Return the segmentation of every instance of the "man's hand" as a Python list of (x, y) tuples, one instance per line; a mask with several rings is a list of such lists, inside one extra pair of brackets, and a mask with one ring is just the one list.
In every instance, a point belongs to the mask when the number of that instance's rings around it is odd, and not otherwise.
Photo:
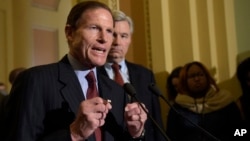
[(80, 104), (76, 118), (70, 126), (71, 137), (73, 141), (84, 140), (88, 138), (97, 128), (103, 126), (105, 122), (106, 115), (107, 115), (109, 111), (112, 107), (110, 102), (112, 101), (108, 100), (105, 100), (99, 97), (96, 97), (94, 98), (82, 101)]
[[(140, 137), (144, 129), (144, 125), (147, 119), (147, 115), (138, 102), (133, 102), (135, 103), (130, 103), (126, 105), (125, 110), (124, 116), (125, 116), (126, 123), (128, 127), (128, 130), (131, 136), (134, 138)], [(146, 109), (144, 104), (142, 104), (145, 109)]]

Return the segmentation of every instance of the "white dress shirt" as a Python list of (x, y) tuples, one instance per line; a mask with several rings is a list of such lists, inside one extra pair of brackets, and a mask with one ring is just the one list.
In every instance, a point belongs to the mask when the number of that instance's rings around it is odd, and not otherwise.
[(97, 85), (98, 83), (96, 71), (96, 67), (93, 68), (93, 69), (89, 70), (85, 70), (83, 69), (83, 65), (71, 55), (69, 53), (67, 56), (72, 67), (73, 67), (75, 74), (76, 74), (81, 86), (83, 93), (86, 99), (86, 97), (88, 86), (88, 80), (87, 82), (86, 75), (92, 70), (93, 70), (93, 71), (95, 75), (96, 81), (97, 91), (98, 89), (98, 85)]
[[(128, 69), (126, 65), (125, 60), (124, 60), (119, 63), (120, 69), (121, 70), (119, 70), (124, 82), (125, 83), (129, 83), (129, 76)], [(111, 78), (113, 81), (114, 79), (114, 72), (111, 66), (112, 66), (113, 63), (111, 63), (107, 62), (104, 66), (107, 73), (110, 79)]]

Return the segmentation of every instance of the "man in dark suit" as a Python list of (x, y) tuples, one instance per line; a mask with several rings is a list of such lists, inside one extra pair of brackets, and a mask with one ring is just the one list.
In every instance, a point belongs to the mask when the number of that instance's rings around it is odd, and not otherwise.
[[(96, 66), (100, 66), (104, 64), (113, 39), (113, 29), (114, 23), (110, 9), (105, 5), (99, 2), (93, 1), (85, 1), (74, 6), (69, 13), (65, 30), (66, 35), (69, 47), (69, 52), (62, 60), (57, 63), (34, 67), (24, 71), (15, 81), (12, 88), (3, 119), (0, 126), (1, 140), (6, 141), (35, 141), (39, 140), (68, 141), (97, 141), (100, 137), (100, 140), (105, 141), (141, 140), (144, 132), (144, 126), (147, 116), (137, 102), (127, 104), (128, 99), (123, 89), (119, 85), (100, 74), (96, 73)], [(96, 94), (93, 98), (89, 98), (92, 94)]]
[[(151, 83), (155, 83), (155, 79), (152, 71), (144, 67), (137, 64), (132, 63), (125, 60), (125, 56), (128, 50), (129, 46), (131, 42), (131, 38), (133, 31), (133, 23), (130, 17), (126, 16), (122, 11), (113, 11), (113, 16), (115, 20), (114, 40), (110, 51), (108, 55), (107, 63), (102, 67), (98, 69), (101, 73), (116, 81), (116, 72), (113, 68), (114, 64), (118, 64), (120, 69), (119, 70), (119, 74), (120, 72), (124, 84), (125, 83), (130, 83), (134, 86), (137, 93), (136, 97), (145, 104), (147, 108), (150, 115), (151, 115), (163, 130), (163, 124), (162, 122), (160, 106), (158, 97), (151, 93), (148, 87)], [(145, 137), (146, 141), (161, 141), (165, 140), (161, 134), (161, 133), (153, 123), (151, 120), (147, 120), (145, 127), (146, 131)]]

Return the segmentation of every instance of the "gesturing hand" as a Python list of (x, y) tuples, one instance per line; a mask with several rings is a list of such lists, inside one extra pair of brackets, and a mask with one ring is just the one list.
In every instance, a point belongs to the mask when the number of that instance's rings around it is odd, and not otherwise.
[[(128, 130), (131, 136), (135, 138), (139, 137), (141, 134), (144, 128), (145, 121), (147, 120), (147, 115), (138, 102), (133, 102), (135, 103), (130, 103), (126, 105), (125, 110), (125, 114), (124, 114), (127, 126), (128, 126)], [(144, 107), (146, 109), (144, 104), (142, 104)]]
[(105, 100), (99, 97), (96, 97), (94, 98), (82, 101), (80, 104), (76, 118), (70, 126), (70, 128), (72, 140), (84, 140), (88, 138), (97, 128), (102, 126), (104, 125), (106, 116), (111, 108), (112, 108), (111, 104)]

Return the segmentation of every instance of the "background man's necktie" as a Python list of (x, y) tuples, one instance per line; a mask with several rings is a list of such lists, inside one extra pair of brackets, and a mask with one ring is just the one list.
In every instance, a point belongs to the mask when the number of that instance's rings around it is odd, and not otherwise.
[[(91, 99), (91, 98), (99, 96), (98, 95), (98, 93), (96, 85), (96, 81), (95, 76), (93, 71), (90, 71), (86, 76), (86, 78), (88, 82), (87, 97), (87, 99)], [(99, 128), (98, 127), (95, 131), (95, 135), (96, 141), (100, 141), (102, 140), (101, 137), (102, 136), (101, 133), (101, 129)]]
[(120, 70), (120, 68), (119, 64), (115, 63), (113, 63), (112, 66), (111, 66), (114, 72), (114, 80), (119, 84), (122, 86), (123, 86), (124, 82), (119, 70)]

